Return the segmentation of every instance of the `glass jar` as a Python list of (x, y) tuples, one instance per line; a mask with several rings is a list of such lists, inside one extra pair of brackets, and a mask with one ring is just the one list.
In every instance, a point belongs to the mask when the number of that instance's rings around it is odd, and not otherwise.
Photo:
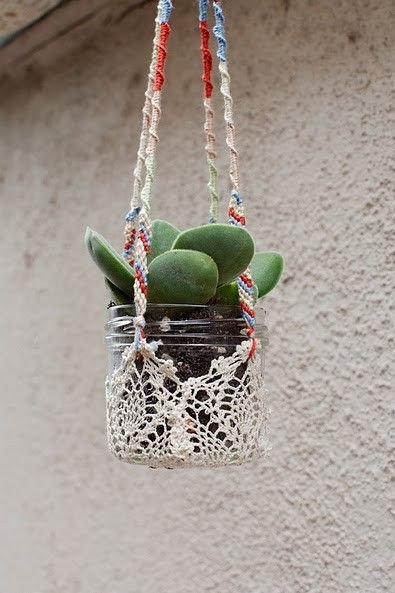
[[(234, 351), (236, 346), (246, 340), (245, 325), (239, 306), (217, 305), (153, 305), (147, 307), (145, 333), (148, 341), (159, 341), (158, 355), (176, 359), (183, 379), (204, 373), (210, 365), (211, 360), (220, 356), (230, 356)], [(135, 313), (134, 306), (120, 305), (108, 308), (109, 319), (106, 324), (106, 339), (108, 354), (108, 369), (109, 375), (119, 367), (124, 350), (133, 344), (134, 332), (133, 317)], [(261, 342), (265, 342), (267, 335), (266, 325), (259, 321), (256, 327), (256, 333)], [(182, 352), (182, 360), (179, 359)]]
[(217, 305), (149, 305), (147, 309), (145, 333), (148, 342), (159, 342), (158, 350), (150, 357), (127, 358), (134, 339), (134, 306), (120, 305), (108, 308), (109, 318), (106, 325), (106, 340), (108, 352), (107, 403), (108, 438), (110, 450), (120, 459), (134, 463), (144, 463), (154, 467), (218, 466), (246, 461), (261, 454), (264, 444), (266, 410), (262, 371), (263, 352), (267, 342), (267, 329), (260, 319), (256, 327), (260, 346), (254, 360), (248, 357), (251, 344), (246, 335), (246, 326), (239, 306)]

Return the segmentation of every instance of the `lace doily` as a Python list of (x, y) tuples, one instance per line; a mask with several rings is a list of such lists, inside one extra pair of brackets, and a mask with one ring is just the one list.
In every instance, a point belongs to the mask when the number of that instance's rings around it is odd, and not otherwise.
[(106, 380), (107, 416), (107, 429), (109, 449), (118, 459), (131, 463), (168, 468), (202, 466), (217, 466), (242, 463), (263, 455), (267, 449), (266, 436), (266, 427), (268, 411), (262, 372), (262, 364), (260, 352), (252, 359), (248, 358), (251, 341), (247, 340), (238, 345), (231, 356), (221, 356), (213, 360), (207, 374), (182, 381), (177, 375), (177, 368), (173, 360), (162, 358), (153, 353), (138, 361), (129, 355), (129, 348), (125, 350), (121, 366)]

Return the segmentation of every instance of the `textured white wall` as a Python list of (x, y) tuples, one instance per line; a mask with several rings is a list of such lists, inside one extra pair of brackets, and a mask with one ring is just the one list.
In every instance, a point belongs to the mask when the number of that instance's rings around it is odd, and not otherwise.
[[(393, 0), (320, 1), (299, 0), (226, 2), (244, 188), (250, 227), (260, 248), (279, 249), (285, 254), (287, 268), (283, 283), (267, 301), (272, 344), (267, 361), (267, 380), (272, 396), (272, 458), (254, 466), (222, 471), (155, 471), (121, 464), (106, 454), (103, 384), (105, 369), (103, 330), (105, 297), (101, 279), (86, 255), (82, 239), (87, 222), (120, 246), (123, 215), (127, 208), (152, 31), (153, 4), (129, 14), (66, 59), (46, 70), (32, 69), (17, 82), (4, 79), (1, 88), (1, 316), (1, 540), (1, 592), (10, 593), (382, 593), (390, 591), (391, 540), (390, 474), (391, 362), (394, 340), (391, 324), (395, 171), (394, 164), (395, 17)], [(162, 139), (153, 212), (183, 227), (206, 220), (205, 159), (202, 148), (200, 88), (194, 1), (177, 2), (161, 131)], [(221, 148), (220, 163), (225, 167), (225, 151)]]
[(17, 30), (30, 24), (58, 4), (60, 0), (2, 0), (0, 8), (0, 35), (7, 35)]

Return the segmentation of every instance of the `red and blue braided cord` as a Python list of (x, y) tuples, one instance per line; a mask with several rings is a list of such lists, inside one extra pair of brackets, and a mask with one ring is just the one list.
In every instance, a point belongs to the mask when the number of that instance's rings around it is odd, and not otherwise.
[(162, 9), (159, 18), (159, 38), (157, 42), (157, 57), (154, 78), (152, 102), (152, 118), (150, 132), (150, 138), (147, 145), (146, 160), (147, 177), (142, 194), (143, 206), (138, 214), (139, 220), (137, 235), (137, 243), (133, 265), (135, 274), (135, 307), (136, 311), (135, 322), (135, 334), (134, 347), (136, 352), (140, 352), (146, 344), (144, 329), (148, 290), (148, 274), (147, 257), (151, 248), (151, 230), (149, 216), (149, 203), (155, 164), (156, 145), (158, 140), (157, 131), (160, 115), (160, 98), (165, 79), (165, 66), (167, 55), (167, 45), (171, 30), (169, 22), (172, 14), (173, 5), (171, 0), (162, 0)]
[(212, 55), (209, 46), (210, 35), (207, 22), (208, 6), (208, 0), (199, 0), (199, 25), (201, 41), (202, 66), (203, 70), (202, 77), (204, 89), (204, 97), (209, 98), (212, 96), (213, 86), (211, 79), (212, 65)]

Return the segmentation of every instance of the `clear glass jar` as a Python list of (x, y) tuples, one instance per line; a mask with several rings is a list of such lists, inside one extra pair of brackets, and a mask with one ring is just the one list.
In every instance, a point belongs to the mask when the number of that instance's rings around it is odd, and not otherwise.
[[(178, 360), (183, 353), (183, 367), (180, 371), (183, 379), (204, 373), (211, 360), (220, 356), (229, 356), (235, 351), (235, 347), (246, 340), (246, 325), (239, 306), (219, 305), (161, 305), (152, 304), (147, 306), (145, 333), (148, 341), (158, 341), (162, 343), (156, 354)], [(108, 370), (110, 374), (119, 367), (124, 350), (134, 342), (134, 331), (133, 318), (136, 309), (131, 305), (118, 305), (108, 308), (108, 320), (105, 327), (108, 356)], [(263, 322), (264, 310), (257, 310), (256, 334), (264, 349), (267, 341), (267, 329)], [(197, 368), (196, 362), (200, 360), (201, 368)]]
[[(107, 401), (107, 431), (110, 451), (120, 459), (128, 462), (168, 468), (238, 464), (261, 455), (266, 447), (266, 409), (262, 362), (267, 339), (267, 327), (259, 320), (257, 327), (257, 337), (261, 345), (254, 360), (248, 357), (251, 342), (247, 339), (245, 323), (239, 306), (215, 305), (149, 305), (147, 309), (145, 332), (148, 342), (154, 341), (160, 344), (153, 357), (128, 357), (129, 347), (133, 344), (135, 331), (133, 323), (134, 306), (110, 306), (106, 329), (109, 369), (106, 385)], [(260, 318), (265, 312), (259, 311)]]

